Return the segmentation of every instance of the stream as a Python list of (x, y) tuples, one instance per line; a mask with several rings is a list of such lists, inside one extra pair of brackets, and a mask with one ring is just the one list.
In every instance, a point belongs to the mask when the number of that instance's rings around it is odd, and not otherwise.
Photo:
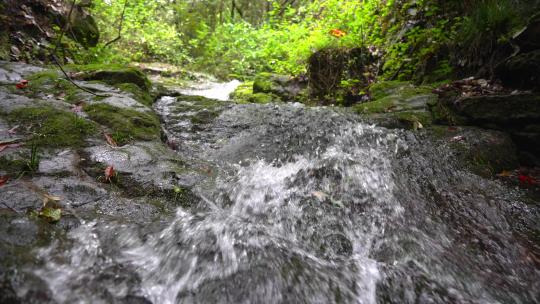
[[(539, 303), (540, 269), (526, 236), (538, 231), (538, 212), (527, 204), (520, 191), (462, 170), (448, 147), (431, 143), (429, 137), (419, 132), (386, 129), (365, 123), (357, 115), (328, 107), (308, 107), (298, 104), (236, 105), (223, 101), (212, 109), (184, 110), (195, 102), (178, 97), (164, 97), (155, 105), (170, 139), (178, 143), (177, 153), (194, 166), (206, 166), (211, 174), (195, 183), (192, 190), (202, 200), (193, 208), (178, 208), (172, 216), (147, 224), (99, 219), (84, 223), (68, 233), (67, 240), (58, 241), (36, 253), (45, 263), (28, 271), (44, 281), (55, 302), (66, 303), (433, 303)], [(238, 83), (205, 86), (185, 93), (225, 100)], [(192, 119), (207, 110), (212, 118), (196, 125)], [(23, 295), (30, 287), (17, 291)]]

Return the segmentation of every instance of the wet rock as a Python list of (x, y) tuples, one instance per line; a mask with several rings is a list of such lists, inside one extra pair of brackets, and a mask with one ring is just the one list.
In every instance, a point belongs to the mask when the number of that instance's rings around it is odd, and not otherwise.
[(540, 120), (540, 95), (525, 93), (511, 95), (491, 95), (464, 97), (457, 100), (453, 103), (453, 109), (460, 115), (464, 117), (468, 123), (489, 125), (487, 124), (497, 125), (502, 127), (508, 125), (525, 124), (528, 122), (536, 122)]
[(28, 186), (26, 181), (16, 180), (12, 180), (7, 184), (3, 186), (0, 192), (0, 208), (5, 207), (18, 212), (23, 213), (30, 210), (36, 210), (42, 206), (42, 197), (34, 191)]
[(428, 134), (432, 134), (441, 140), (453, 150), (461, 165), (479, 175), (486, 177), (491, 177), (505, 170), (510, 170), (518, 167), (519, 163), (518, 154), (514, 143), (508, 134), (500, 131), (483, 129), (474, 127), (452, 127), (452, 128), (437, 126), (428, 130)]
[(22, 63), (12, 62), (0, 61), (0, 83), (15, 83), (19, 81), (24, 78), (25, 78), (34, 73), (39, 72), (44, 70), (43, 68), (35, 66)]
[(42, 177), (33, 178), (32, 183), (41, 190), (51, 195), (61, 197), (60, 204), (72, 207), (78, 207), (95, 202), (103, 200), (108, 197), (108, 192), (97, 184), (91, 177), (86, 180), (82, 180), (76, 176), (68, 177)]
[(496, 69), (496, 76), (501, 79), (505, 85), (515, 88), (522, 89), (540, 90), (540, 49), (534, 51), (519, 54), (510, 58), (501, 64)]
[(513, 43), (515, 43), (519, 48), (521, 52), (528, 52), (540, 49), (540, 13), (538, 13), (532, 17), (527, 26), (513, 36)]
[(184, 194), (188, 194), (188, 191), (179, 191), (178, 188), (187, 187), (179, 182), (183, 173), (188, 173), (185, 165), (172, 150), (159, 142), (137, 142), (132, 144), (116, 148), (108, 146), (97, 146), (86, 149), (84, 153), (88, 154), (85, 166), (91, 175), (96, 177), (103, 176), (103, 171), (106, 166), (113, 166), (115, 170), (119, 175), (115, 182), (124, 189), (125, 193), (135, 196), (142, 196), (154, 194), (160, 195), (161, 194), (176, 196), (177, 192), (182, 192), (177, 198), (182, 198)]
[(360, 114), (368, 115), (370, 119), (375, 120), (379, 125), (392, 128), (419, 129), (431, 125), (432, 121), (431, 115), (428, 111), (429, 105), (437, 102), (438, 96), (432, 93), (431, 87), (417, 87), (407, 82), (391, 81), (393, 82), (383, 82), (375, 84), (370, 87), (370, 91), (373, 101), (360, 104), (354, 106), (354, 110)]

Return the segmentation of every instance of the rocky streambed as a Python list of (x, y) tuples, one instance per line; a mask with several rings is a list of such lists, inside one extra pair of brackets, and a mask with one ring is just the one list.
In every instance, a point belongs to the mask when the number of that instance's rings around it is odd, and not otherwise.
[[(538, 301), (539, 275), (538, 202), (524, 190), (493, 177), (518, 165), (518, 158), (512, 137), (500, 131), (471, 127), (435, 125), (430, 109), (438, 101), (432, 90), (401, 83), (380, 85), (376, 100), (353, 108), (309, 107), (299, 103), (276, 102), (271, 94), (231, 102), (224, 97), (237, 83), (193, 87), (188, 90), (156, 90), (139, 71), (122, 68), (109, 71), (81, 70), (72, 72), (78, 85), (93, 93), (76, 89), (56, 72), (32, 66), (2, 62), (0, 66), (0, 176), (9, 177), (0, 188), (0, 302), (87, 303), (410, 303), (532, 303)], [(27, 87), (15, 88), (22, 78), (30, 80)]]

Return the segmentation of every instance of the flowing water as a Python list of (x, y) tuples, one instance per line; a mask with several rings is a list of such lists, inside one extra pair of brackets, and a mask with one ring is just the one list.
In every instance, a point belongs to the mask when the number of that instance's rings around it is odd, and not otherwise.
[(61, 303), (421, 303), (534, 303), (539, 301), (540, 279), (538, 263), (534, 258), (536, 247), (528, 242), (527, 236), (537, 231), (538, 212), (524, 202), (519, 191), (461, 170), (447, 146), (433, 144), (429, 138), (418, 133), (386, 129), (363, 123), (358, 117), (330, 108), (311, 108), (296, 104), (262, 105), (222, 105), (222, 113), (203, 127), (191, 124), (190, 114), (176, 109), (190, 102), (166, 96), (156, 105), (168, 134), (179, 142), (178, 153), (190, 163), (207, 165), (213, 173), (193, 186), (202, 202), (190, 209), (179, 208), (172, 217), (144, 225), (126, 222), (99, 220), (85, 223), (69, 233), (68, 240), (40, 250), (38, 254), (46, 263), (34, 273), (45, 281), (55, 301)]

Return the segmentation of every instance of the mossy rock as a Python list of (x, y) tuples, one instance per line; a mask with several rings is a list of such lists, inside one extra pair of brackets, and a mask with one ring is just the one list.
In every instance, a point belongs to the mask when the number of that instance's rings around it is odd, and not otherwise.
[(259, 103), (264, 103), (269, 101), (271, 95), (273, 102), (286, 101), (299, 101), (300, 95), (305, 94), (306, 88), (299, 82), (292, 79), (288, 76), (269, 73), (264, 72), (257, 75), (254, 79), (252, 92), (255, 94), (262, 93), (268, 95), (268, 96), (258, 95), (259, 96), (252, 97), (250, 102)]
[(1, 32), (0, 33), (0, 60), (3, 60), (8, 61), (10, 58), (10, 46), (9, 35), (7, 31), (3, 31)]
[(138, 86), (133, 83), (122, 83), (120, 84), (116, 84), (115, 86), (124, 92), (130, 93), (134, 99), (147, 106), (151, 107), (154, 102), (154, 99), (151, 94), (147, 91), (143, 90)]
[(80, 6), (76, 6), (72, 14), (69, 28), (68, 33), (75, 41), (79, 43), (86, 48), (90, 47), (94, 47), (98, 44), (99, 40), (100, 34), (98, 27), (93, 17), (85, 12)]
[(146, 92), (150, 92), (152, 85), (150, 81), (142, 71), (136, 68), (119, 65), (113, 65), (94, 64), (85, 66), (73, 65), (69, 66), (69, 69), (81, 72), (83, 73), (77, 77), (86, 81), (94, 80), (101, 81), (111, 85), (118, 85), (127, 83), (131, 83), (137, 85), (142, 90)]
[(26, 127), (26, 131), (32, 136), (31, 141), (39, 146), (52, 147), (75, 147), (84, 146), (86, 137), (96, 134), (97, 128), (95, 124), (70, 112), (60, 110), (49, 107), (35, 107), (31, 108), (23, 108), (17, 109), (7, 114), (7, 119), (13, 124), (17, 124)]
[(84, 110), (92, 120), (109, 128), (113, 138), (118, 144), (123, 145), (135, 140), (155, 140), (160, 138), (160, 125), (158, 117), (152, 113), (139, 112), (131, 109), (115, 107), (107, 104), (99, 103), (84, 106)]
[(372, 100), (377, 100), (385, 97), (392, 96), (398, 96), (402, 98), (409, 98), (413, 96), (422, 95), (432, 94), (433, 88), (429, 86), (414, 86), (411, 82), (395, 81), (383, 81), (372, 84), (369, 88), (369, 92)]
[(279, 102), (281, 101), (279, 97), (273, 94), (263, 93), (253, 93), (253, 82), (245, 82), (238, 87), (231, 95), (231, 99), (235, 102), (241, 104), (253, 103), (264, 104), (274, 102)]

